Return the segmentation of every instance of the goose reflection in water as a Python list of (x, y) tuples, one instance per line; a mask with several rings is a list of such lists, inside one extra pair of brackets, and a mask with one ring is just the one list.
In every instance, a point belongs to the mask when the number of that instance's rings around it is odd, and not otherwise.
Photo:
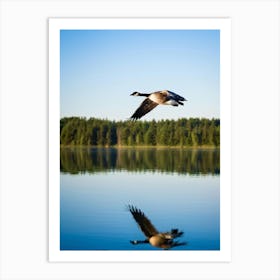
[(158, 232), (156, 228), (154, 226), (141, 210), (135, 207), (136, 206), (129, 205), (128, 208), (133, 217), (146, 237), (146, 239), (144, 240), (135, 240), (129, 241), (134, 245), (146, 243), (150, 243), (152, 246), (164, 249), (168, 249), (179, 246), (186, 245), (187, 243), (185, 242), (181, 242), (173, 240), (175, 239), (182, 236), (184, 232), (177, 230), (179, 229), (173, 229), (172, 228), (170, 232)]

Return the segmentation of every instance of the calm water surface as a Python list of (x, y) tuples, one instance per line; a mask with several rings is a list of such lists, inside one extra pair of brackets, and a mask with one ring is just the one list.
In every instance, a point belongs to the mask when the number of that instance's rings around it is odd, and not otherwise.
[(141, 209), (159, 231), (167, 231), (173, 228), (178, 228), (185, 233), (178, 241), (187, 242), (186, 245), (172, 248), (172, 250), (220, 250), (220, 179), (219, 150), (154, 149), (74, 148), (61, 148), (60, 226), (60, 250), (162, 250), (147, 244), (132, 245), (129, 240), (141, 240), (146, 239), (127, 208), (128, 203), (134, 205)]

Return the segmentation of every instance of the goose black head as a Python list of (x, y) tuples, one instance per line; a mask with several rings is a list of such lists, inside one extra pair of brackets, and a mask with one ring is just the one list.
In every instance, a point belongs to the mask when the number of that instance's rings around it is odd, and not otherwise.
[(135, 91), (135, 92), (132, 93), (131, 96), (137, 96), (141, 93)]

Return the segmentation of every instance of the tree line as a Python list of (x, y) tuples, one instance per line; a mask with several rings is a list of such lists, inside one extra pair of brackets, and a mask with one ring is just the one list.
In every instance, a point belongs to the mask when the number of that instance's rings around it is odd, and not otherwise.
[(182, 118), (177, 120), (141, 121), (113, 121), (104, 119), (92, 118), (87, 119), (82, 117), (66, 117), (60, 119), (60, 144), (67, 146), (71, 145), (94, 146), (106, 147), (115, 146), (178, 146), (185, 147), (208, 146), (213, 146), (218, 147), (220, 144), (220, 119), (194, 118)]

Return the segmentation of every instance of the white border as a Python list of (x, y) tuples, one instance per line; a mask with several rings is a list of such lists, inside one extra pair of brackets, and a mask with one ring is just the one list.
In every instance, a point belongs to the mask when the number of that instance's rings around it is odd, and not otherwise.
[[(48, 0), (30, 1), (0, 0), (0, 80), (0, 131), (0, 173), (0, 280), (24, 279), (34, 280), (43, 279), (102, 279), (107, 280), (156, 279), (167, 280), (171, 279), (224, 280), (240, 279), (271, 280), (280, 279), (279, 188), (279, 89), (280, 65), (279, 54), (280, 0), (222, 0), (192, 0), (106, 1)], [(48, 263), (48, 119), (48, 17), (159, 17), (221, 17), (228, 16), (232, 18), (232, 223), (232, 261), (228, 263), (121, 263)], [(29, 134), (21, 138), (19, 147), (18, 133), (23, 130)], [(259, 134), (259, 125), (265, 125), (265, 134)]]
[[(81, 262), (90, 261), (98, 262), (111, 261), (120, 261), (133, 262), (137, 261), (178, 262), (178, 261), (195, 262), (207, 261), (216, 262), (229, 262), (231, 259), (231, 198), (230, 194), (231, 176), (231, 108), (230, 99), (231, 101), (231, 65), (231, 38), (230, 34), (231, 22), (230, 18), (202, 19), (170, 18), (166, 19), (160, 18), (111, 18), (95, 19), (49, 19), (49, 260), (54, 262), (61, 261)], [(59, 130), (60, 108), (59, 104), (60, 90), (60, 30), (63, 29), (169, 29), (216, 29), (220, 30), (220, 89), (221, 135), (221, 155), (220, 198), (221, 204), (220, 215), (220, 251), (125, 251), (60, 251), (59, 240), (60, 227), (59, 224), (59, 211), (60, 207), (59, 200), (60, 181), (59, 160)]]

